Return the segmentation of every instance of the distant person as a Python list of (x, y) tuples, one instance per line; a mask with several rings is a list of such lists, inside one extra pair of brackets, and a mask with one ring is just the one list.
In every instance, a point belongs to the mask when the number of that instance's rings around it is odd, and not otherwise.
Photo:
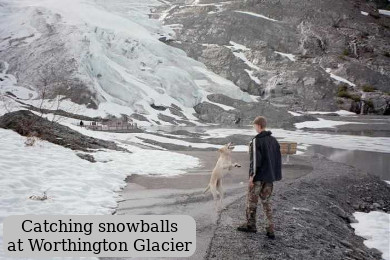
[(84, 125), (83, 121), (80, 121), (80, 126), (83, 127)]
[(270, 199), (273, 189), (273, 182), (278, 181), (282, 179), (281, 166), (281, 155), (279, 143), (272, 135), (271, 131), (266, 131), (266, 118), (260, 116), (255, 118), (253, 124), (255, 129), (258, 134), (253, 138), (250, 144), (250, 158), (249, 181), (249, 185), (247, 197), (246, 212), (246, 216), (247, 222), (237, 228), (238, 231), (249, 232), (257, 232), (256, 223), (256, 212), (259, 196), (260, 198), (267, 223), (266, 232), (267, 237), (271, 239), (275, 239), (274, 225), (272, 215)]

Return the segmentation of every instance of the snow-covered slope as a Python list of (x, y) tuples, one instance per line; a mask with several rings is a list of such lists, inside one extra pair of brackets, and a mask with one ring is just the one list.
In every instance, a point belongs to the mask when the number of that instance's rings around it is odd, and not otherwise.
[[(118, 196), (115, 192), (125, 185), (124, 179), (130, 174), (145, 174), (172, 175), (184, 173), (186, 169), (195, 167), (199, 165), (198, 159), (191, 156), (165, 151), (140, 149), (135, 146), (120, 144), (133, 153), (130, 153), (108, 150), (102, 150), (94, 153), (97, 163), (91, 163), (78, 157), (75, 151), (44, 141), (39, 140), (34, 146), (25, 146), (26, 138), (10, 130), (0, 129), (0, 166), (1, 170), (0, 179), (0, 248), (2, 248), (2, 236), (3, 220), (6, 216), (28, 214), (111, 214), (116, 206)], [(43, 191), (47, 191), (48, 200), (40, 201), (28, 199), (31, 195), (42, 196)], [(99, 133), (108, 140), (116, 134), (107, 135)], [(0, 249), (0, 259), (6, 259), (2, 251)]]
[(150, 106), (152, 104), (169, 107), (172, 103), (181, 108), (188, 119), (193, 119), (193, 107), (204, 99), (205, 93), (221, 93), (237, 99), (251, 101), (251, 97), (229, 81), (211, 72), (201, 63), (187, 57), (184, 51), (166, 45), (159, 38), (171, 39), (175, 35), (169, 27), (164, 27), (159, 20), (149, 19), (150, 9), (162, 3), (155, 0), (108, 0), (0, 0), (0, 60), (9, 63), (7, 73), (17, 77), (17, 85), (35, 90), (45, 88), (51, 90), (51, 95), (65, 95), (74, 102), (87, 105), (90, 109), (98, 107), (95, 115), (101, 115), (107, 113), (116, 115), (138, 113), (146, 115), (150, 119), (158, 120), (157, 115), (159, 113), (172, 116), (169, 111), (157, 111)]

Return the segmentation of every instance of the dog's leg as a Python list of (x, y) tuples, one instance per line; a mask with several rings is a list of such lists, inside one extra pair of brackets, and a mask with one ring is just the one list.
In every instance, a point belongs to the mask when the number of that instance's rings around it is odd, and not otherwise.
[(210, 186), (210, 192), (212, 193), (214, 201), (215, 200), (217, 200), (219, 195), (219, 193), (217, 189), (216, 190), (216, 185), (212, 184)]
[(218, 210), (218, 199), (220, 195), (218, 189), (217, 190), (218, 181), (214, 184), (215, 183), (211, 184), (210, 185), (210, 190), (213, 196), (215, 210)]
[(222, 183), (222, 178), (217, 184), (217, 189), (219, 193), (219, 204), (218, 209), (221, 210), (223, 209), (223, 201), (224, 193)]

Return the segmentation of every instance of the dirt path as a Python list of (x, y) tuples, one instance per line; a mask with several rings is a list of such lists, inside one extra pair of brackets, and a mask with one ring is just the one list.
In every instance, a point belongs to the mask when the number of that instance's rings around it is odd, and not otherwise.
[[(189, 259), (204, 259), (207, 255), (208, 250), (219, 220), (220, 215), (215, 212), (211, 194), (202, 194), (209, 180), (211, 171), (215, 164), (218, 154), (214, 151), (196, 151), (194, 152), (180, 152), (197, 157), (201, 160), (202, 164), (199, 168), (190, 170), (187, 174), (172, 177), (150, 176), (132, 175), (127, 180), (127, 185), (121, 193), (122, 199), (119, 204), (116, 214), (120, 215), (143, 214), (180, 214), (191, 215), (196, 220), (197, 226), (197, 249), (195, 254)], [(229, 205), (234, 204), (242, 200), (246, 193), (246, 184), (248, 177), (248, 153), (237, 152), (233, 154), (233, 160), (243, 164), (241, 168), (233, 169), (231, 173), (227, 174), (224, 178), (225, 195), (224, 206), (229, 208)], [(290, 160), (291, 164), (283, 166), (284, 175), (286, 180), (296, 179), (310, 173), (312, 169), (310, 162), (298, 156)]]

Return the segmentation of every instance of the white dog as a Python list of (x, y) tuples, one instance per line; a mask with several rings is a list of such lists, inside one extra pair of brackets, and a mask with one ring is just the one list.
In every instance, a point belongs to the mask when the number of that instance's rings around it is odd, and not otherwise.
[(222, 179), (223, 175), (229, 171), (234, 167), (242, 167), (237, 163), (232, 163), (231, 153), (234, 148), (234, 146), (230, 143), (224, 146), (217, 151), (221, 154), (220, 155), (215, 167), (212, 171), (210, 181), (204, 192), (205, 194), (209, 189), (213, 196), (214, 200), (217, 206), (219, 197), (219, 203), (221, 207), (224, 194), (222, 186)]

